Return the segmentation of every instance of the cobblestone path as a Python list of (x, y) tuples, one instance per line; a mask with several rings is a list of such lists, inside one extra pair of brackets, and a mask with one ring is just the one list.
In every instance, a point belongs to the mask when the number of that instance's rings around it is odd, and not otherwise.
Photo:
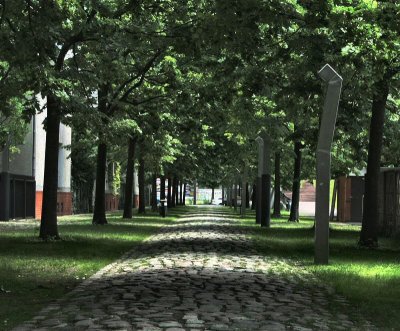
[[(164, 227), (159, 234), (154, 236), (118, 261), (100, 271), (75, 289), (69, 295), (44, 309), (32, 320), (14, 330), (145, 330), (150, 331), (211, 330), (359, 330), (345, 313), (348, 307), (347, 302), (313, 279), (311, 275), (281, 260), (271, 260), (258, 255), (250, 240), (246, 237), (244, 228), (239, 226), (234, 219), (225, 218), (218, 207), (215, 213), (199, 208), (193, 210), (195, 214), (180, 219), (172, 225)], [(366, 323), (360, 330), (373, 329)], [(328, 307), (334, 301), (334, 306)]]

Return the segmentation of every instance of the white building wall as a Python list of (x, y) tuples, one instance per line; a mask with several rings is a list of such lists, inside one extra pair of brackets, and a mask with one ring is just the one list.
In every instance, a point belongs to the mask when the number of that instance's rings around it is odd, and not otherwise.
[(71, 163), (70, 152), (69, 148), (71, 144), (71, 128), (61, 124), (60, 129), (59, 141), (60, 141), (59, 157), (58, 174), (58, 183), (59, 191), (64, 192), (71, 192)]
[(134, 175), (134, 179), (133, 194), (135, 195), (139, 195), (139, 188), (138, 173), (136, 168), (135, 166)]
[[(36, 181), (36, 191), (43, 191), (44, 172), (45, 164), (46, 138), (46, 131), (44, 130), (43, 123), (47, 116), (47, 111), (45, 108), (42, 113), (36, 115), (35, 122), (35, 156), (34, 169)], [(69, 156), (71, 152), (63, 147), (71, 145), (71, 129), (63, 124), (60, 124), (60, 131), (59, 139), (60, 143), (59, 155), (58, 174), (58, 181), (59, 191), (64, 192), (70, 192), (71, 188), (71, 160)], [(39, 98), (39, 102), (42, 109), (47, 100)]]
[[(12, 174), (28, 176), (33, 176), (32, 172), (33, 170), (33, 120), (29, 125), (29, 130), (26, 136), (22, 145), (18, 146), (19, 151), (10, 155), (9, 172)], [(0, 172), (2, 169), (2, 165), (1, 165), (3, 153), (0, 153)]]
[[(35, 122), (35, 160), (34, 167), (35, 171), (36, 187), (36, 191), (43, 191), (43, 187), (45, 156), (46, 132), (43, 127), (43, 123), (46, 118), (47, 114), (46, 109), (41, 113), (36, 115)], [(46, 101), (41, 99), (40, 102), (42, 108), (45, 102)]]

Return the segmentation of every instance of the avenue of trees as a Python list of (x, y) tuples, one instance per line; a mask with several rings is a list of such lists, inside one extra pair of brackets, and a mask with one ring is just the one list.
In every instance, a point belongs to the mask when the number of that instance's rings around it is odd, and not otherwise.
[(263, 131), (270, 134), (277, 184), (294, 192), (290, 221), (298, 221), (298, 192), (301, 179), (315, 179), (315, 151), (325, 88), (316, 73), (327, 62), (343, 76), (343, 91), (340, 103), (332, 157), (334, 177), (366, 168), (364, 215), (359, 244), (371, 247), (378, 243), (378, 185), (380, 166), (399, 166), (400, 152), (398, 144), (399, 121), (400, 23), (400, 4), (395, 1), (353, 0), (308, 1), (304, 0), (222, 0), (218, 1), (144, 0), (0, 0), (0, 150), (8, 140), (13, 147), (21, 142), (32, 114), (42, 111), (38, 98), (46, 98), (47, 118), (44, 124), (47, 133), (43, 205), (40, 235), (42, 239), (59, 238), (56, 209), (59, 123), (69, 124), (73, 130), (72, 157), (75, 187), (96, 181), (93, 224), (106, 224), (104, 185), (108, 162), (119, 164), (117, 174), (126, 177), (124, 218), (132, 217), (132, 198), (133, 166), (139, 163), (139, 186), (143, 188), (144, 181), (153, 182), (155, 177), (170, 178), (171, 190), (195, 180), (210, 187), (231, 187), (246, 167), (251, 186), (257, 174), (257, 147), (254, 139)]

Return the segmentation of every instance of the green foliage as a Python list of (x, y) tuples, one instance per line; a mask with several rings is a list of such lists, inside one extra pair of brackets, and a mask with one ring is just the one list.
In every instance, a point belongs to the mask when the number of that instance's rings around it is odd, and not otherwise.
[[(207, 186), (230, 185), (247, 166), (250, 182), (256, 177), (257, 161), (255, 138), (264, 131), (270, 135), (272, 151), (282, 154), (282, 185), (289, 188), (292, 176), (293, 142), (300, 141), (303, 147), (302, 179), (315, 179), (315, 153), (325, 88), (315, 73), (328, 62), (343, 76), (344, 82), (332, 154), (332, 176), (355, 172), (366, 167), (372, 99), (380, 90), (383, 81), (390, 86), (389, 111), (384, 129), (384, 150), (382, 165), (399, 166), (400, 155), (397, 143), (399, 95), (398, 74), (400, 70), (399, 54), (400, 48), (398, 16), (400, 3), (392, 1), (356, 0), (304, 1), (286, 0), (186, 1), (176, 0), (139, 3), (117, 0), (88, 2), (58, 0), (49, 5), (49, 1), (14, 2), (6, 6), (0, 2), (0, 122), (0, 147), (12, 132), (15, 144), (21, 141), (31, 114), (39, 110), (37, 96), (55, 95), (60, 104), (60, 112), (63, 122), (70, 125), (85, 145), (83, 149), (73, 147), (74, 183), (93, 180), (95, 144), (107, 142), (109, 162), (116, 161), (124, 168), (127, 140), (136, 136), (141, 144), (148, 172), (176, 176), (185, 180), (196, 180)], [(104, 91), (105, 99), (98, 100), (98, 90)]]
[(120, 163), (116, 162), (115, 165), (113, 177), (112, 186), (113, 194), (115, 195), (119, 195), (120, 191), (121, 181), (121, 167)]

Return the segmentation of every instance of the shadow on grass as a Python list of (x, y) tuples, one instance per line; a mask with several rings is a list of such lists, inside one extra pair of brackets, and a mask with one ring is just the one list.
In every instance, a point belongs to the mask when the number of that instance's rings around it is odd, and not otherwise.
[[(302, 227), (297, 228), (292, 226), (280, 226), (267, 229), (247, 227), (249, 233), (254, 237), (257, 245), (263, 254), (268, 254), (280, 257), (297, 259), (300, 258), (308, 261), (312, 261), (314, 256), (314, 229), (311, 227), (306, 228)], [(330, 258), (332, 262), (340, 261), (350, 263), (355, 261), (360, 262), (384, 261), (388, 263), (394, 263), (399, 261), (399, 250), (394, 244), (392, 239), (382, 239), (381, 248), (373, 250), (362, 249), (358, 246), (359, 232), (355, 230), (330, 229)]]
[[(14, 320), (29, 315), (34, 309), (25, 305), (22, 309), (21, 302), (34, 300), (42, 303), (61, 295), (86, 274), (90, 274), (111, 262), (134, 247), (146, 237), (154, 233), (164, 224), (174, 224), (174, 227), (162, 229), (165, 233), (176, 232), (183, 235), (188, 232), (214, 229), (220, 231), (222, 227), (225, 234), (236, 235), (246, 232), (255, 239), (260, 253), (269, 256), (294, 259), (311, 268), (313, 257), (313, 218), (299, 223), (288, 223), (285, 217), (279, 220), (272, 220), (272, 227), (267, 229), (254, 225), (254, 213), (248, 213), (245, 220), (231, 209), (224, 207), (179, 207), (169, 210), (167, 219), (160, 218), (158, 214), (149, 212), (144, 215), (135, 215), (132, 220), (123, 220), (120, 213), (108, 215), (109, 224), (105, 226), (92, 226), (90, 215), (80, 215), (70, 218), (60, 218), (60, 232), (65, 241), (43, 243), (36, 239), (35, 224), (28, 229), (16, 229), (0, 233), (0, 283), (12, 292), (6, 293), (8, 302), (15, 303), (13, 311), (7, 302), (0, 306), (0, 320), (15, 315)], [(366, 299), (361, 294), (360, 286), (366, 290), (374, 288), (373, 295), (379, 297), (381, 292), (385, 294), (386, 300), (378, 300), (387, 311), (391, 311), (388, 302), (394, 307), (400, 308), (398, 302), (393, 302), (394, 298), (392, 288), (400, 286), (397, 275), (394, 270), (389, 282), (381, 282), (381, 287), (377, 286), (377, 279), (373, 277), (363, 278), (354, 272), (355, 268), (371, 269), (371, 264), (379, 262), (383, 266), (399, 263), (398, 245), (391, 240), (381, 240), (381, 249), (375, 250), (358, 249), (357, 244), (359, 232), (351, 228), (332, 228), (330, 237), (331, 261), (340, 267), (330, 266), (316, 270), (317, 275), (327, 281), (334, 282), (336, 288), (346, 294), (351, 285), (356, 286), (352, 295), (357, 303)], [(160, 251), (176, 254), (194, 251), (227, 254), (244, 255), (248, 254), (248, 247), (235, 244), (222, 236), (214, 238), (180, 239), (171, 239), (143, 244), (141, 257), (152, 256)], [(231, 220), (234, 224), (206, 226), (202, 225), (202, 216), (210, 214), (219, 221)], [(174, 222), (175, 217), (189, 218)], [(25, 311), (21, 316), (17, 310)]]

